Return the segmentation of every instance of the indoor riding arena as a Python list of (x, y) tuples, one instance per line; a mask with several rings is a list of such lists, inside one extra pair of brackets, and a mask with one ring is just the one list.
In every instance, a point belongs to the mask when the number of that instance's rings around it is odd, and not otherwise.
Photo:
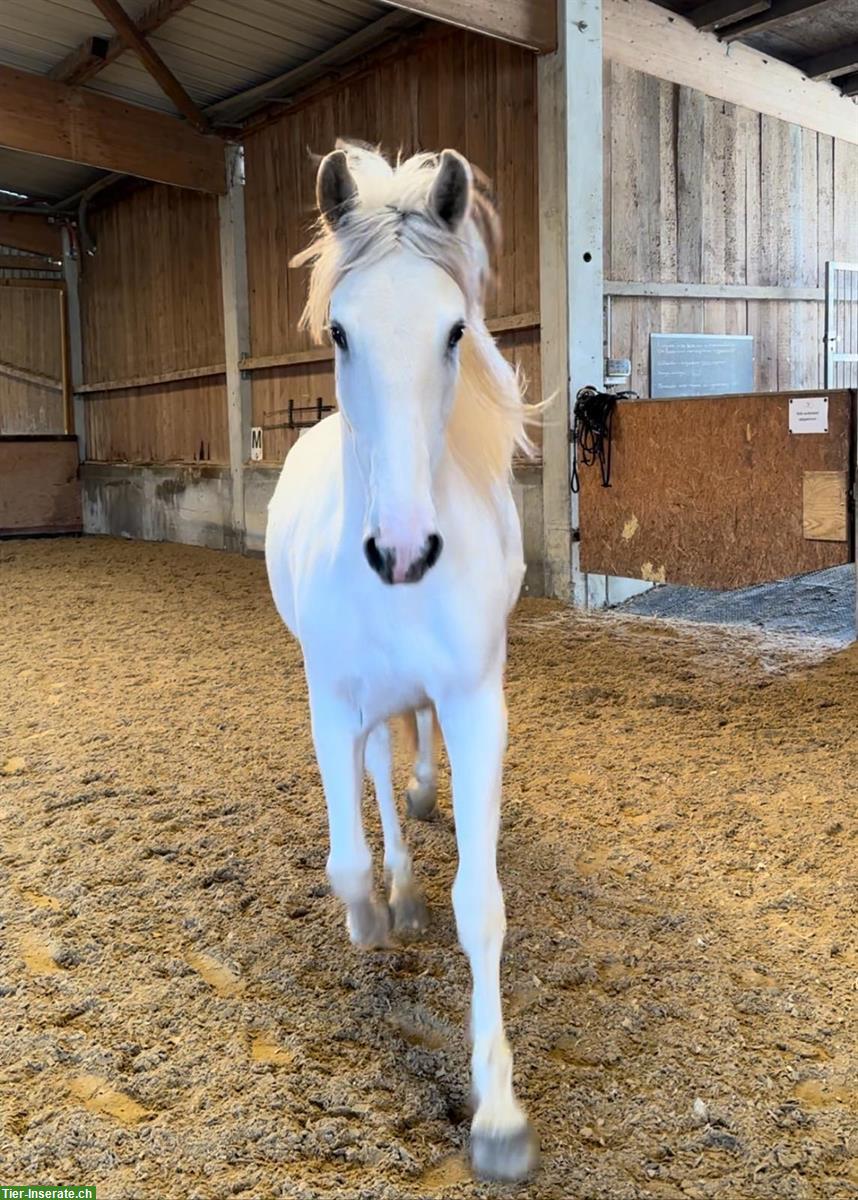
[[(841, 1200), (858, 1197), (858, 805), (858, 656), (855, 579), (858, 376), (858, 13), (852, 0), (298, 0), (0, 0), (0, 1186), (112, 1200)], [(425, 821), (406, 813), (412, 751), (400, 730), (394, 740), (395, 789), (406, 841), (429, 906), (429, 928), (369, 950), (353, 945), (327, 873), (329, 830), (301, 648), (276, 611), (263, 558), (269, 504), (284, 460), (338, 407), (333, 350), (299, 327), (309, 272), (288, 264), (312, 239), (317, 165), (342, 136), (397, 154), (458, 149), (496, 205), (504, 233), (485, 311), (487, 329), (527, 383), (534, 447), (511, 462), (526, 572), (509, 624), (505, 685), (509, 722), (497, 865), (508, 912), (500, 987), (516, 1095), (538, 1134), (541, 1160), (525, 1182), (490, 1182), (472, 1168), (471, 975), (450, 897), (459, 862), (448, 753), (440, 750), (437, 810)], [(380, 888), (384, 841), (370, 785), (362, 809)]]

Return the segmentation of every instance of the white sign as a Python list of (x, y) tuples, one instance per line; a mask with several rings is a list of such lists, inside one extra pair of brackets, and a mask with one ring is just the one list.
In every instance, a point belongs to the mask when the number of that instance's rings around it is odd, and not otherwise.
[(263, 457), (263, 432), (262, 427), (251, 427), (251, 437), (250, 460), (255, 462), (262, 461)]
[(827, 396), (792, 398), (789, 401), (789, 432), (795, 434), (817, 434), (828, 433), (829, 423), (828, 417), (829, 403)]

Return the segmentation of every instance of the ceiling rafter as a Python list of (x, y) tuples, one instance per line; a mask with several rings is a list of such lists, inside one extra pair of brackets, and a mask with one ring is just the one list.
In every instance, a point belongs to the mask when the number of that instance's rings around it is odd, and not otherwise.
[(209, 122), (175, 76), (140, 31), (117, 0), (92, 0), (93, 3), (116, 30), (123, 43), (138, 56), (146, 69), (169, 99), (192, 126), (202, 133), (210, 132)]
[[(88, 38), (50, 71), (49, 78), (72, 85), (80, 85), (91, 79), (128, 49), (122, 38), (118, 35), (108, 39)], [(193, 0), (154, 0), (135, 21), (136, 29), (144, 36), (154, 32), (173, 16), (189, 5)], [(107, 43), (103, 53), (98, 53), (99, 47), (88, 53), (87, 49), (93, 41)]]
[(719, 36), (722, 41), (728, 42), (770, 29), (789, 18), (831, 2), (831, 0), (774, 0), (765, 10), (756, 15), (752, 15), (719, 31)]

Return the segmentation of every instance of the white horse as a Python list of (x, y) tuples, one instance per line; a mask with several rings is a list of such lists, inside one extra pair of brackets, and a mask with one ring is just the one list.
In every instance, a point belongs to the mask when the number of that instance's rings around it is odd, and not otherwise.
[[(327, 330), (335, 347), (337, 412), (311, 429), (289, 453), (269, 508), (265, 561), (279, 615), (302, 645), (311, 709), (313, 737), (328, 809), (330, 844), (327, 872), (334, 892), (345, 904), (351, 941), (362, 946), (385, 946), (392, 931), (425, 927), (427, 912), (400, 829), (392, 787), (389, 718), (416, 712), (419, 752), (408, 796), (412, 812), (426, 817), (434, 806), (434, 722), (436, 713), (450, 761), (459, 863), (452, 894), (459, 939), (472, 968), (472, 1067), (475, 1102), (470, 1155), (477, 1174), (511, 1180), (526, 1176), (536, 1162), (536, 1137), (512, 1090), (512, 1057), (503, 1027), (499, 975), (506, 912), (496, 870), (502, 766), (508, 731), (503, 685), (507, 615), (518, 597), (524, 569), (520, 527), (509, 484), (513, 450), (528, 445), (519, 380), (486, 329), (482, 304), (496, 228), (495, 213), (466, 160), (455, 151), (417, 155), (392, 167), (376, 150), (340, 141), (318, 169), (319, 232), (295, 263), (313, 264), (304, 322), (318, 341)], [(361, 797), (364, 768), (373, 780), (384, 831), (384, 864), (390, 880), (389, 905), (374, 892), (371, 857), (362, 826)]]

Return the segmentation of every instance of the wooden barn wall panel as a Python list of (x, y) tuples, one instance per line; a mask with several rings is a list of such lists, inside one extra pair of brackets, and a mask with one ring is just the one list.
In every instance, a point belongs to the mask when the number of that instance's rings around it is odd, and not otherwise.
[[(823, 287), (825, 262), (833, 257), (853, 261), (858, 255), (858, 147), (649, 76), (612, 61), (605, 70), (606, 156), (610, 165), (605, 174), (605, 278), (628, 281)], [(647, 394), (650, 332), (752, 333), (756, 341), (756, 389), (813, 388), (822, 382), (824, 304), (813, 301), (677, 300), (640, 297), (612, 301), (611, 353), (633, 360), (632, 388)]]
[[(14, 377), (15, 369), (59, 381), (61, 370), (61, 342), (58, 292), (49, 289), (27, 288), (0, 288), (0, 434), (45, 433), (62, 433), (64, 415), (60, 390), (40, 386), (38, 382)], [(3, 366), (11, 369), (4, 373)]]
[(224, 464), (229, 462), (229, 445), (226, 418), (226, 390), (224, 377), (213, 377), (200, 380), (189, 380), (88, 395), (86, 407), (86, 434), (89, 460), (99, 462), (165, 463), (176, 462), (208, 462)]
[(730, 588), (741, 587), (849, 562), (853, 558), (849, 541), (812, 541), (805, 536), (807, 472), (848, 472), (852, 396), (847, 392), (829, 392), (829, 437), (796, 436), (788, 433), (788, 394), (737, 396), (621, 402), (615, 414), (611, 488), (602, 488), (597, 467), (581, 468), (581, 554), (583, 570), (700, 587)]
[[(306, 293), (306, 271), (289, 269), (289, 259), (307, 244), (315, 216), (314, 193), (315, 166), (308, 152), (325, 153), (340, 135), (378, 143), (391, 154), (456, 147), (491, 178), (505, 232), (496, 276), (487, 304), (487, 316), (514, 316), (539, 311), (536, 133), (536, 57), (517, 47), (454, 30), (437, 30), (408, 42), (396, 58), (381, 58), (373, 70), (307, 99), (275, 122), (249, 135), (246, 147), (246, 209), (252, 355), (259, 357), (310, 349), (310, 338), (297, 328)], [(292, 399), (296, 405), (333, 398), (331, 365), (315, 363), (253, 372), (254, 423), (268, 425), (283, 419), (274, 415)], [(541, 400), (538, 329), (501, 335), (501, 347), (530, 380), (529, 395)], [(267, 461), (280, 461), (296, 436), (292, 430), (266, 430), (263, 455)]]
[[(158, 185), (140, 189), (93, 214), (89, 221), (98, 253), (83, 258), (80, 283), (85, 384), (137, 378), (223, 362), (224, 353), (217, 200), (213, 197)], [(88, 456), (95, 461), (152, 462), (199, 461), (201, 450), (208, 461), (228, 462), (225, 388), (211, 379), (93, 394), (87, 399)]]

